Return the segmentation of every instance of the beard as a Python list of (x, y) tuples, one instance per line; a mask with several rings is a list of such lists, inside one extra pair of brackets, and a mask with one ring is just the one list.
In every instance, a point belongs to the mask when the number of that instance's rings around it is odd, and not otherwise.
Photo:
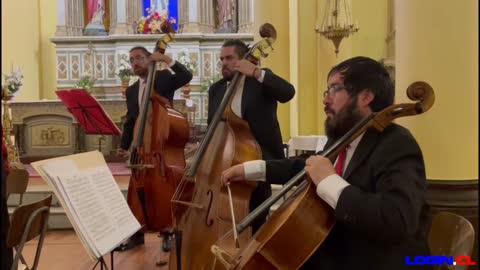
[[(337, 140), (347, 133), (353, 126), (363, 119), (363, 117), (359, 111), (356, 105), (357, 101), (357, 97), (352, 98), (345, 108), (344, 108), (337, 113), (334, 113), (332, 117), (325, 120), (325, 128), (327, 136), (333, 140)], [(334, 112), (330, 110), (329, 112)]]
[(146, 68), (138, 67), (134, 67), (133, 70), (133, 72), (136, 76), (143, 77), (148, 75), (148, 67)]
[(232, 80), (235, 73), (235, 72), (230, 70), (226, 68), (224, 69), (222, 69), (222, 77), (228, 81), (231, 81)]

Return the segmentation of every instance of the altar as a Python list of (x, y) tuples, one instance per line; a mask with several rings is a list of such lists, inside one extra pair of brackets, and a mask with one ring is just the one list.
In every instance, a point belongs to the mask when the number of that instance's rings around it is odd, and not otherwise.
[[(122, 99), (121, 79), (114, 73), (121, 55), (128, 55), (130, 49), (135, 46), (143, 46), (153, 52), (154, 45), (161, 35), (118, 35), (100, 37), (96, 36), (62, 37), (55, 37), (51, 39), (56, 45), (56, 62), (57, 86), (58, 90), (72, 89), (83, 74), (93, 74), (95, 79), (94, 94), (97, 98), (112, 99)], [(225, 39), (238, 38), (250, 44), (253, 40), (253, 34), (244, 33), (220, 34), (184, 33), (176, 34), (175, 39), (165, 53), (174, 59), (178, 59), (179, 54), (187, 52), (196, 68), (192, 71), (193, 77), (189, 85), (191, 89), (190, 98), (195, 106), (195, 124), (199, 126), (206, 126), (208, 114), (208, 93), (200, 88), (203, 82), (212, 78), (221, 78), (221, 72), (220, 49)], [(181, 99), (179, 90), (175, 98)]]
[[(80, 80), (86, 76), (91, 77), (93, 82), (92, 93), (121, 130), (126, 109), (123, 91), (137, 80), (134, 76), (127, 85), (119, 78), (118, 69), (121, 59), (128, 59), (129, 50), (136, 46), (143, 46), (152, 53), (155, 43), (164, 35), (158, 34), (145, 34), (138, 31), (138, 21), (145, 17), (147, 8), (153, 7), (176, 20), (176, 33), (173, 41), (169, 43), (166, 54), (177, 60), (181, 54), (187, 54), (193, 66), (193, 78), (187, 86), (191, 91), (186, 101), (181, 89), (176, 91), (173, 105), (187, 116), (200, 140), (202, 133), (206, 130), (208, 113), (208, 82), (221, 78), (220, 48), (226, 39), (239, 39), (249, 44), (253, 43), (253, 0), (177, 0), (163, 1), (129, 0), (57, 0), (57, 29), (55, 35), (49, 39), (55, 45), (56, 77), (56, 90), (69, 90), (77, 87)], [(43, 158), (72, 154), (101, 148), (106, 157), (110, 156), (117, 150), (120, 138), (113, 136), (107, 136), (105, 141), (99, 141), (99, 136), (87, 135), (81, 130), (75, 120), (58, 99), (27, 102), (10, 102), (15, 143), (21, 159), (25, 163)]]
[(86, 74), (94, 80), (93, 91), (94, 95), (100, 98), (113, 99), (121, 98), (122, 82), (117, 71), (122, 57), (128, 57), (129, 50), (136, 46), (143, 46), (152, 53), (155, 43), (164, 35), (152, 33), (154, 28), (159, 29), (152, 22), (159, 23), (148, 18), (159, 17), (172, 21), (176, 30), (174, 40), (168, 44), (166, 54), (177, 60), (182, 53), (187, 55), (192, 65), (193, 78), (189, 86), (193, 92), (192, 99), (196, 106), (198, 123), (205, 124), (206, 92), (201, 86), (212, 79), (219, 79), (221, 74), (220, 47), (226, 39), (239, 39), (249, 44), (253, 42), (254, 6), (253, 0), (170, 0), (166, 1), (140, 0), (57, 0), (57, 15), (58, 23), (55, 36), (50, 39), (55, 45), (56, 57), (56, 81), (58, 89), (72, 89)]
[[(120, 137), (111, 135), (104, 136), (102, 140), (100, 135), (87, 135), (84, 130), (80, 127), (73, 115), (69, 113), (61, 101), (14, 102), (9, 103), (12, 114), (12, 119), (13, 133), (17, 150), (22, 163), (28, 163), (38, 160), (95, 150), (100, 150), (108, 161), (115, 161), (117, 156), (115, 154), (120, 144)], [(126, 109), (126, 104), (124, 99), (99, 99), (98, 101), (116, 125), (122, 130)], [(174, 108), (185, 114), (189, 113), (185, 104), (184, 100), (174, 100)]]
[[(253, 41), (253, 0), (174, 0), (166, 1), (134, 0), (58, 0), (58, 24), (55, 36), (50, 39), (55, 45), (56, 55), (56, 82), (58, 90), (72, 89), (86, 74), (94, 80), (92, 93), (98, 99), (115, 100), (123, 99), (122, 79), (117, 75), (121, 57), (128, 59), (129, 50), (136, 46), (143, 46), (152, 53), (155, 43), (164, 35), (158, 34), (143, 34), (138, 28), (139, 21), (144, 20), (148, 14), (147, 10), (156, 11), (161, 15), (175, 20), (177, 30), (173, 41), (169, 43), (165, 53), (177, 61), (180, 55), (186, 54), (191, 63), (193, 78), (187, 87), (191, 90), (188, 103), (193, 103), (194, 114), (191, 119), (199, 130), (206, 128), (208, 113), (208, 86), (211, 81), (221, 78), (220, 48), (226, 39), (239, 39), (250, 45)], [(91, 34), (91, 24), (99, 25), (105, 29), (105, 33)], [(181, 91), (177, 91), (174, 98), (182, 101)], [(132, 78), (128, 84), (134, 83), (136, 79)]]

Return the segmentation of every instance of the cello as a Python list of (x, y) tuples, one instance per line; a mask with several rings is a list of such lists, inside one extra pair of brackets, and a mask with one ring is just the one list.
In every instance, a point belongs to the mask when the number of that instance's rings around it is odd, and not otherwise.
[[(172, 212), (174, 216), (175, 238), (175, 248), (171, 251), (169, 269), (214, 269), (216, 265), (216, 259), (210, 251), (211, 246), (226, 232), (232, 228), (232, 216), (230, 211), (228, 190), (223, 188), (220, 180), (222, 172), (229, 167), (249, 160), (260, 159), (262, 156), (260, 147), (251, 133), (248, 123), (232, 111), (231, 104), (236, 92), (244, 86), (245, 76), (237, 71), (227, 89), (220, 105), (214, 116), (189, 168), (180, 183), (172, 200)], [(271, 24), (263, 24), (260, 29), (260, 34), (263, 39), (252, 46), (244, 58), (254, 62), (268, 55), (276, 38), (276, 31)], [(231, 184), (232, 200), (235, 206), (232, 211), (236, 217), (245, 217), (249, 212), (249, 203), (254, 184)], [(244, 234), (237, 240), (237, 244), (246, 243), (251, 236), (251, 231)], [(232, 238), (224, 238), (225, 249), (235, 249), (235, 241), (228, 241)], [(190, 199), (185, 200), (185, 194), (191, 194)]]
[[(329, 234), (335, 223), (333, 209), (316, 194), (315, 185), (309, 180), (304, 181), (307, 171), (302, 170), (284, 185), (278, 193), (268, 199), (251, 213), (235, 227), (236, 233), (242, 233), (259, 214), (265, 211), (295, 186), (298, 187), (271, 216), (249, 242), (246, 246), (234, 253), (221, 248), (221, 244), (212, 246), (212, 251), (225, 268), (230, 270), (251, 269), (299, 269), (319, 247)], [(424, 82), (414, 82), (407, 89), (407, 96), (411, 99), (419, 102), (393, 105), (377, 113), (373, 113), (358, 123), (348, 132), (323, 152), (322, 156), (329, 158), (333, 162), (340, 151), (369, 128), (373, 128), (381, 132), (397, 118), (416, 115), (426, 112), (434, 105), (434, 92), (430, 85)], [(289, 247), (287, 252), (285, 246)]]
[[(171, 225), (172, 221), (170, 201), (179, 182), (184, 172), (185, 164), (184, 149), (189, 137), (189, 128), (187, 119), (179, 112), (172, 108), (168, 100), (154, 91), (155, 63), (150, 63), (146, 89), (140, 113), (135, 124), (133, 141), (130, 150), (130, 167), (133, 172), (129, 183), (127, 201), (138, 222), (144, 226), (143, 230), (161, 231)], [(165, 22), (162, 26), (162, 32), (166, 34), (156, 44), (155, 52), (165, 53), (168, 42), (172, 40), (174, 31), (171, 24)], [(144, 204), (142, 204), (139, 193), (143, 189), (144, 194)]]

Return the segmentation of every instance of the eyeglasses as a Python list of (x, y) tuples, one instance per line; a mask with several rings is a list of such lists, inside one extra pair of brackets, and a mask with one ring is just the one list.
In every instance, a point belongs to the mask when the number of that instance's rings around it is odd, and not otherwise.
[(138, 56), (134, 58), (130, 58), (129, 61), (132, 65), (135, 61), (139, 62), (142, 62), (147, 58), (144, 56)]
[(333, 85), (327, 89), (323, 94), (323, 98), (328, 98), (326, 97), (334, 96), (336, 92), (340, 91), (341, 90), (346, 89), (346, 86), (344, 85)]

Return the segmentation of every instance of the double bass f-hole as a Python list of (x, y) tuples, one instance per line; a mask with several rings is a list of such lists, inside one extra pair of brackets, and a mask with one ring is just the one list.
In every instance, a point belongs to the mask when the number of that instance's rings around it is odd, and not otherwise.
[(213, 190), (209, 189), (207, 192), (207, 196), (209, 196), (209, 204), (207, 210), (206, 216), (205, 219), (205, 224), (209, 227), (213, 226), (214, 220), (211, 216), (213, 214), (211, 214), (213, 198), (214, 194), (213, 195)]

